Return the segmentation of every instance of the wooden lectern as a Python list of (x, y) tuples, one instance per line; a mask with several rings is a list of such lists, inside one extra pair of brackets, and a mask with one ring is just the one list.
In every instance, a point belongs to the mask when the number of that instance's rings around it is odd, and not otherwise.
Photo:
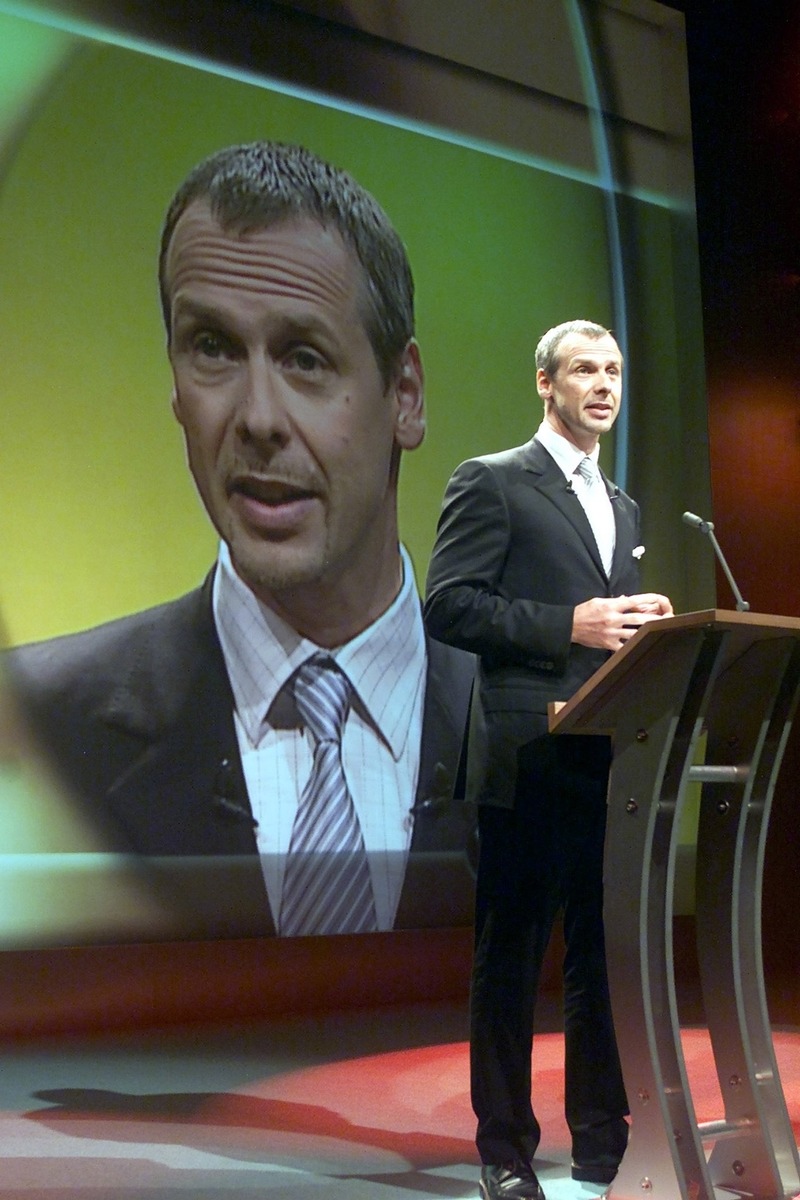
[[(800, 1193), (800, 1163), (776, 1066), (766, 1002), (760, 944), (760, 905), (765, 843), (773, 788), (800, 691), (800, 620), (712, 609), (648, 623), (565, 704), (551, 706), (552, 733), (609, 733), (613, 739), (604, 870), (606, 947), (611, 998), (631, 1116), (631, 1137), (617, 1177), (606, 1194), (609, 1200), (784, 1200)], [(696, 871), (696, 924), (701, 986), (725, 1116), (701, 1125), (696, 1120), (681, 1047), (672, 953), (672, 907), (678, 824), (689, 780), (702, 784)], [(706, 737), (705, 765), (693, 765), (701, 735)]]

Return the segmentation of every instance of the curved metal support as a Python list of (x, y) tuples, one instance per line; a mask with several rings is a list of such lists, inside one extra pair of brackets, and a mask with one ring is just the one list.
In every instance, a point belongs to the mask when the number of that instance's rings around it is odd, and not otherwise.
[[(772, 1047), (761, 960), (760, 902), (765, 842), (773, 789), (800, 690), (800, 620), (743, 613), (711, 613), (672, 618), (643, 629), (564, 706), (550, 715), (552, 732), (614, 734), (605, 858), (605, 932), (610, 991), (632, 1121), (629, 1145), (607, 1200), (789, 1200), (800, 1193), (800, 1165)], [(687, 1078), (680, 1037), (672, 952), (672, 915), (677, 833), (688, 781), (703, 783), (697, 854), (697, 905), (698, 953), (707, 1020), (725, 1109), (724, 1118), (698, 1126)], [(694, 751), (705, 729), (707, 765), (693, 766)]]
[(795, 1195), (800, 1188), (800, 1162), (780, 1083), (772, 1042), (761, 959), (760, 912), (765, 842), (775, 779), (796, 705), (800, 672), (800, 648), (794, 639), (772, 639), (743, 645), (741, 638), (731, 634), (727, 665), (720, 677), (708, 716), (707, 754), (717, 764), (741, 757), (751, 765), (745, 785), (703, 786), (697, 856), (697, 929), (699, 965), (706, 1013), (725, 1111), (724, 1136), (712, 1127), (701, 1128), (702, 1137), (715, 1140), (709, 1159), (709, 1172), (715, 1186), (769, 1200)]
[(647, 1196), (655, 1200), (671, 1200), (690, 1195), (698, 1200), (713, 1200), (713, 1192), (699, 1135), (682, 1053), (672, 962), (672, 895), (676, 838), (688, 771), (719, 643), (699, 631), (672, 648), (667, 676), (670, 695), (665, 697), (665, 674), (652, 669), (640, 680), (636, 700), (618, 720), (609, 789), (609, 811), (605, 861), (605, 922), (610, 991), (617, 1028), (626, 1030), (619, 1046), (632, 1120), (630, 1142), (610, 1196)]

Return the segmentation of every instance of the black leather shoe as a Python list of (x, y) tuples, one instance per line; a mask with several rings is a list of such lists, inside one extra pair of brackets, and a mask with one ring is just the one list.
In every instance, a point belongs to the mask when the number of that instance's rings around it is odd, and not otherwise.
[(617, 1175), (619, 1164), (607, 1163), (577, 1163), (573, 1160), (571, 1168), (572, 1179), (576, 1181), (600, 1184), (610, 1184)]
[(545, 1196), (535, 1173), (528, 1163), (523, 1161), (517, 1161), (500, 1165), (484, 1165), (481, 1172), (480, 1193), (482, 1200), (545, 1200)]

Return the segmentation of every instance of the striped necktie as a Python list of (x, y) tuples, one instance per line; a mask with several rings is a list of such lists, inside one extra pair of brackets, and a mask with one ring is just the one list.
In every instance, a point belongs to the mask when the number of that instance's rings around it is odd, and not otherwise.
[(329, 655), (315, 654), (296, 673), (294, 688), (298, 712), (316, 740), (311, 774), (302, 793), (292, 831), (284, 877), (279, 927), (282, 936), (363, 932), (375, 930), (377, 924), (366, 850), (355, 807), (346, 782), (342, 762), (342, 733), (351, 702), (351, 684)]

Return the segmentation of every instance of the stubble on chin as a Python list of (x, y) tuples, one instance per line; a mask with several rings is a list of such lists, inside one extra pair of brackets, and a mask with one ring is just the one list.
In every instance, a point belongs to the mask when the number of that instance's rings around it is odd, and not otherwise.
[(324, 574), (326, 558), (324, 549), (301, 551), (299, 547), (291, 546), (291, 540), (255, 546), (250, 545), (247, 539), (235, 535), (226, 539), (234, 568), (239, 576), (255, 595), (265, 603), (269, 604), (273, 596), (320, 582)]

